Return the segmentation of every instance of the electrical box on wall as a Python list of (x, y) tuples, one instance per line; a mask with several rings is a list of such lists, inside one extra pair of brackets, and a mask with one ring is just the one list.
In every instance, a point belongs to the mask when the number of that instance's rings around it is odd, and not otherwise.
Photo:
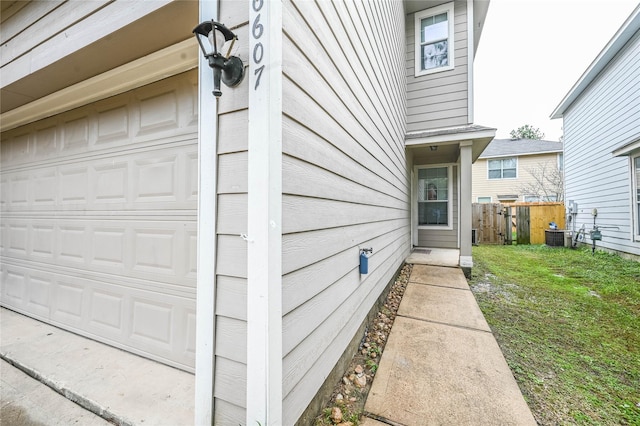
[(369, 262), (369, 258), (368, 253), (372, 253), (373, 249), (372, 248), (366, 249), (367, 248), (363, 249), (360, 249), (359, 270), (359, 271), (361, 275), (368, 274)]

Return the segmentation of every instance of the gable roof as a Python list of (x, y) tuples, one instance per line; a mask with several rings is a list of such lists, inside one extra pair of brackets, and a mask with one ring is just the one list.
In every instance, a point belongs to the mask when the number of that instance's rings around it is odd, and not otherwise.
[(489, 158), (511, 156), (515, 156), (532, 155), (550, 153), (563, 153), (563, 143), (554, 141), (523, 139), (494, 139), (486, 148), (479, 158)]
[(584, 91), (597, 77), (600, 73), (621, 50), (640, 28), (640, 4), (639, 4), (604, 48), (574, 85), (569, 92), (551, 114), (550, 118), (553, 119), (561, 118), (565, 112)]

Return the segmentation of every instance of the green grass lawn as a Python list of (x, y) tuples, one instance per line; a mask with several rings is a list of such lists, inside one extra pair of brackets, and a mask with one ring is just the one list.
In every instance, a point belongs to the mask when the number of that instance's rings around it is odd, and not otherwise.
[(518, 246), (480, 246), (473, 249), (475, 267), (470, 284), (478, 302), (537, 421), (544, 425), (640, 425), (640, 263), (602, 252), (591, 253), (590, 248), (579, 250), (522, 245)]

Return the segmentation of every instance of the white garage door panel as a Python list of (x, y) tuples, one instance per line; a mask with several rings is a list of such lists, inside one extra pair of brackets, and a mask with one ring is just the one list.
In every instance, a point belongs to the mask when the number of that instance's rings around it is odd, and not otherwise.
[(48, 211), (52, 209), (72, 211), (130, 210), (195, 210), (197, 202), (197, 142), (194, 135), (186, 135), (179, 140), (159, 146), (134, 149), (124, 154), (116, 152), (94, 157), (78, 159), (63, 164), (39, 166), (21, 167), (16, 170), (7, 170), (3, 176), (6, 180), (3, 193), (6, 204), (4, 211)]
[(98, 276), (104, 274), (159, 281), (158, 290), (175, 292), (187, 291), (191, 294), (195, 289), (197, 250), (196, 219), (192, 216), (177, 217), (173, 220), (160, 220), (156, 217), (143, 218), (138, 216), (112, 218), (108, 216), (96, 215), (89, 217), (59, 217), (47, 218), (43, 215), (30, 217), (7, 214), (2, 218), (8, 232), (2, 232), (7, 241), (6, 261), (11, 262), (21, 261), (29, 263), (33, 267), (59, 268), (64, 267), (83, 270), (83, 273)]
[(34, 317), (118, 346), (125, 347), (141, 355), (163, 358), (171, 365), (182, 366), (171, 359), (188, 359), (194, 357), (195, 335), (195, 313), (192, 298), (158, 293), (155, 289), (146, 289), (139, 283), (133, 283), (124, 278), (117, 281), (113, 279), (107, 282), (43, 270), (34, 270), (29, 267), (9, 264), (3, 265), (2, 278), (3, 285), (2, 294), (3, 302), (15, 309)]
[(2, 260), (0, 299), (2, 304), (23, 313), (130, 351), (191, 371), (194, 365), (195, 330), (197, 168), (197, 107), (196, 72), (190, 72), (2, 134), (0, 255)]

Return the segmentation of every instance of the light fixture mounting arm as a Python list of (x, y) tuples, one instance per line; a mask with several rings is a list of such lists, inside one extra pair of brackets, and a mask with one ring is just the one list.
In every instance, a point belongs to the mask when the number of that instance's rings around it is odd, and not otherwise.
[[(219, 98), (222, 94), (220, 87), (220, 80), (229, 87), (235, 87), (242, 81), (244, 74), (244, 65), (241, 59), (236, 56), (224, 56), (222, 53), (223, 46), (229, 41), (235, 42), (237, 36), (223, 24), (211, 20), (199, 24), (193, 31), (194, 34), (204, 55), (213, 71), (214, 86), (213, 95)], [(203, 39), (208, 40), (211, 50), (207, 49)]]

